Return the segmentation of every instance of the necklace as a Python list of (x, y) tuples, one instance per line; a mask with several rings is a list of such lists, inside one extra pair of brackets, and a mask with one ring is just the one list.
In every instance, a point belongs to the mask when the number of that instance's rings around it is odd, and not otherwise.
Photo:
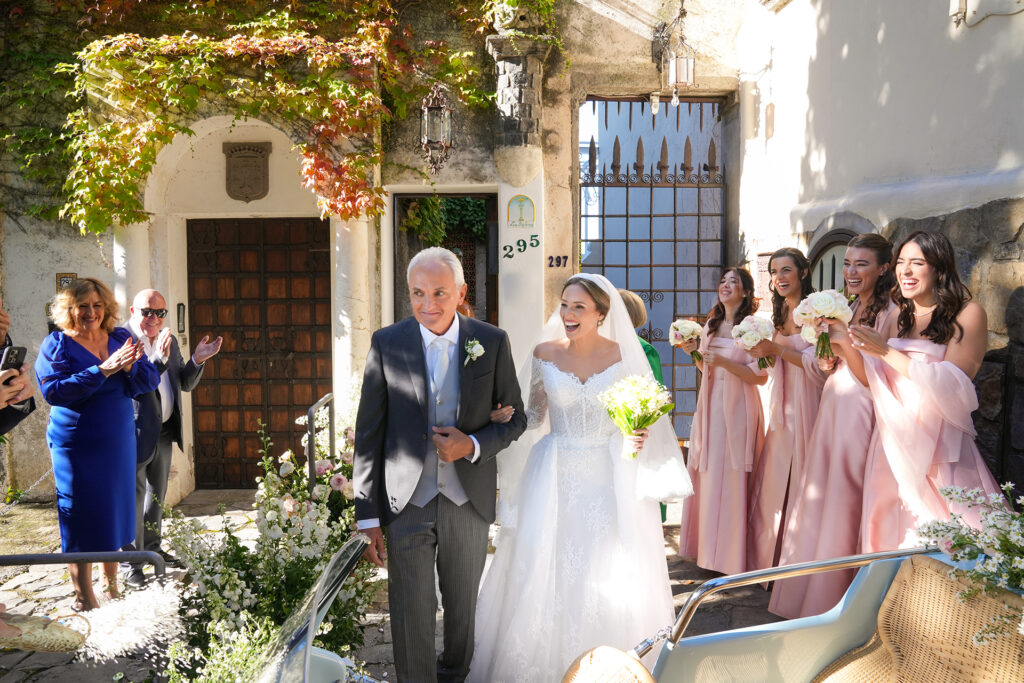
[(931, 315), (937, 307), (937, 303), (923, 312), (919, 309), (915, 308), (914, 314), (916, 318), (920, 318), (926, 316)]

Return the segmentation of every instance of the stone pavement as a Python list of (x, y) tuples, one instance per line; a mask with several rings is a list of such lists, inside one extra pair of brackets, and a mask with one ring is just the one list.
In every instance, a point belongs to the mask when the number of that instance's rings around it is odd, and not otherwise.
[[(80, 654), (31, 653), (0, 650), (0, 683), (51, 683), (73, 680), (77, 683), (104, 683), (114, 680), (138, 682), (158, 680), (162, 665), (155, 657), (143, 653), (102, 663), (87, 660)], [(12, 612), (50, 616), (70, 614), (73, 595), (65, 564), (30, 567), (0, 567), (0, 599)], [(778, 619), (767, 612), (768, 593), (757, 587), (747, 587), (716, 596), (698, 612), (687, 633), (691, 635), (770, 622)], [(55, 509), (48, 505), (20, 504), (0, 520), (0, 548), (4, 554), (59, 551)], [(221, 528), (222, 520), (218, 508), (222, 503), (233, 526), (244, 524), (252, 511), (252, 491), (196, 491), (175, 508), (187, 516), (199, 518), (209, 529)], [(366, 662), (369, 673), (378, 679), (395, 680), (392, 661), (390, 629), (387, 619), (386, 591), (381, 590), (364, 626), (365, 644), (353, 653), (353, 658)], [(677, 558), (679, 506), (670, 506), (665, 527), (666, 553), (676, 605), (680, 606), (693, 586), (717, 575)], [(250, 525), (238, 534), (244, 540), (256, 532)], [(168, 570), (171, 577), (180, 578), (185, 573), (181, 570)], [(436, 639), (440, 645), (440, 612)], [(386, 576), (382, 571), (377, 579), (383, 581)]]

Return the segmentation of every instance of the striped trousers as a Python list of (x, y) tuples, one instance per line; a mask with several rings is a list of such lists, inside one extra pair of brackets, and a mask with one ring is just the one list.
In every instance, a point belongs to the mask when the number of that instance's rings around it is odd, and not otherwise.
[[(461, 682), (467, 677), (473, 654), (476, 601), (481, 575), (485, 565), (489, 523), (477, 513), (471, 502), (458, 506), (439, 494), (422, 508), (409, 504), (386, 528), (388, 560), (388, 592), (396, 673), (400, 683)], [(435, 564), (439, 582), (443, 615), (443, 648), (440, 656), (436, 655), (435, 642), (437, 599), (435, 588)]]

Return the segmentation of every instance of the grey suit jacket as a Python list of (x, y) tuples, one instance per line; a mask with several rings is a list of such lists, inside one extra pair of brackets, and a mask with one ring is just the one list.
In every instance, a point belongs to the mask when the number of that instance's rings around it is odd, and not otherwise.
[[(374, 332), (365, 368), (355, 431), (354, 488), (357, 520), (379, 518), (385, 527), (407, 505), (419, 480), (426, 454), (434, 448), (432, 426), (428, 422), (426, 363), (418, 323), (413, 317)], [(480, 457), (475, 463), (465, 459), (456, 460), (455, 465), (460, 481), (474, 508), (488, 523), (495, 519), (496, 467), (495, 456), (521, 435), (527, 425), (508, 338), (504, 331), (486, 323), (460, 315), (460, 336), (453, 361), (459, 372), (459, 406), (456, 426), (463, 432), (474, 436), (480, 444)], [(498, 404), (515, 406), (515, 413), (507, 424), (490, 423), (490, 411)], [(483, 355), (466, 363), (465, 344), (471, 338), (478, 340), (486, 350)]]
[[(176, 338), (172, 334), (167, 363), (153, 363), (162, 377), (167, 372), (174, 401), (172, 412), (168, 425), (178, 446), (182, 447), (181, 391), (191, 391), (199, 383), (205, 365), (198, 365), (190, 358), (187, 363), (183, 361)], [(155, 390), (134, 399), (137, 445), (137, 459), (139, 463), (147, 462), (155, 453), (163, 422), (159, 391)], [(136, 341), (138, 337), (126, 327)]]

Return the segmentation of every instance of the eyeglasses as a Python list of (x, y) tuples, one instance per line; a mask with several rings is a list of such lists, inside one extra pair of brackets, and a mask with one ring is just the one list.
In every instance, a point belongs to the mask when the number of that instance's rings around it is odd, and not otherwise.
[(157, 318), (162, 319), (168, 314), (168, 310), (164, 308), (159, 309), (147, 308), (141, 308), (141, 314), (144, 319), (151, 316), (156, 316)]

